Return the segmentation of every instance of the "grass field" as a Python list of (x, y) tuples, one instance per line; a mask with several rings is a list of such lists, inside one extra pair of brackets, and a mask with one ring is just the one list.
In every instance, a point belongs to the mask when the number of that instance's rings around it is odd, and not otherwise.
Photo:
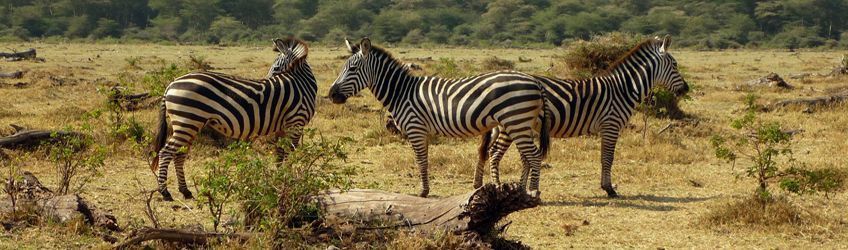
[[(736, 168), (715, 158), (709, 140), (712, 135), (729, 129), (730, 120), (742, 115), (744, 92), (734, 90), (737, 85), (773, 72), (786, 76), (796, 73), (828, 73), (845, 51), (818, 52), (737, 51), (703, 52), (672, 50), (693, 89), (692, 99), (681, 103), (682, 109), (700, 122), (657, 133), (672, 121), (650, 118), (645, 139), (641, 113), (631, 118), (632, 128), (625, 130), (618, 144), (612, 178), (622, 198), (609, 200), (600, 188), (600, 141), (596, 136), (555, 140), (548, 161), (553, 167), (542, 170), (541, 185), (543, 206), (513, 214), (507, 237), (540, 249), (573, 248), (685, 248), (809, 248), (848, 249), (848, 194), (843, 191), (830, 195), (786, 196), (811, 220), (797, 225), (760, 226), (739, 224), (713, 225), (704, 218), (713, 210), (751, 195), (755, 188), (754, 180), (736, 177), (745, 161), (738, 162)], [(121, 74), (137, 75), (160, 66), (162, 61), (184, 63), (190, 55), (203, 56), (217, 71), (253, 78), (262, 78), (276, 55), (268, 47), (244, 47), (6, 43), (1, 48), (36, 48), (46, 62), (0, 62), (0, 72), (27, 70), (23, 79), (0, 79), (0, 135), (11, 134), (10, 123), (38, 129), (60, 129), (69, 124), (79, 124), (83, 112), (103, 107), (106, 98), (96, 90), (117, 82)], [(352, 157), (348, 163), (356, 167), (355, 186), (416, 195), (420, 186), (410, 146), (385, 131), (382, 107), (366, 90), (362, 97), (351, 98), (346, 105), (334, 105), (324, 98), (318, 101), (317, 115), (309, 126), (329, 137), (349, 136), (356, 140), (349, 149)], [(111, 210), (125, 229), (145, 224), (138, 178), (147, 189), (156, 187), (140, 148), (129, 142), (114, 143), (101, 132), (96, 138), (111, 149), (105, 169), (88, 184), (83, 195), (105, 209)], [(812, 168), (848, 168), (848, 115), (845, 105), (808, 113), (792, 110), (760, 114), (766, 120), (780, 122), (786, 129), (804, 129), (795, 139), (795, 156)], [(432, 196), (443, 197), (470, 191), (478, 139), (441, 139), (430, 150)], [(389, 48), (397, 57), (413, 63), (422, 58), (453, 58), (460, 64), (478, 65), (481, 60), (494, 55), (517, 62), (516, 70), (545, 74), (555, 56), (563, 50), (477, 49), (453, 48)], [(78, 234), (67, 227), (46, 225), (0, 234), (0, 248), (70, 248), (109, 247), (94, 235)], [(796, 86), (795, 90), (756, 89), (763, 103), (781, 99), (825, 95), (837, 88), (848, 88), (848, 78), (811, 77), (804, 80), (786, 79)], [(312, 48), (308, 60), (317, 76), (320, 96), (325, 95), (344, 61), (338, 57), (348, 55), (341, 47)], [(205, 212), (197, 209), (195, 201), (180, 201), (174, 203), (154, 202), (163, 224), (175, 227), (198, 224), (210, 227), (211, 223)], [(20, 169), (31, 171), (49, 187), (57, 183), (52, 163), (35, 154), (16, 163)], [(186, 164), (188, 178), (202, 174), (201, 164), (214, 158), (218, 149), (207, 145), (195, 146)], [(503, 162), (502, 175), (505, 180), (518, 180), (520, 162), (514, 148)], [(156, 120), (156, 108), (128, 113), (152, 131)], [(137, 58), (139, 69), (128, 66), (129, 58)], [(106, 121), (98, 121), (98, 131), (106, 131)], [(173, 173), (168, 185), (176, 191)], [(18, 82), (29, 83), (21, 88), (10, 85)], [(518, 62), (518, 57), (533, 59), (529, 62)], [(20, 156), (24, 151), (6, 151)]]

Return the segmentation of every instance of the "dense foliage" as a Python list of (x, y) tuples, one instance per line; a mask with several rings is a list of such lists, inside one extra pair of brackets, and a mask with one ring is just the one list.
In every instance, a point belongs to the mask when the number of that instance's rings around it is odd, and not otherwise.
[(559, 45), (575, 39), (588, 39), (594, 34), (617, 31), (645, 34), (670, 34), (675, 36), (678, 46), (709, 48), (725, 48), (745, 46), (788, 47), (848, 47), (848, 0), (718, 0), (706, 1), (684, 0), (474, 0), (468, 1), (448, 0), (179, 0), (0, 0), (0, 36), (6, 39), (61, 38), (114, 38), (130, 40), (205, 43), (225, 43), (249, 41), (265, 41), (273, 37), (295, 35), (309, 41), (339, 42), (342, 37), (370, 36), (385, 43), (515, 46), (520, 45)]

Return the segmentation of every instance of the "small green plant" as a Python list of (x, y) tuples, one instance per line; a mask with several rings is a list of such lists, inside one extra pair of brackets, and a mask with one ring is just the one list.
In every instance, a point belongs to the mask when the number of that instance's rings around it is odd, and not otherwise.
[[(58, 186), (57, 193), (63, 195), (73, 192), (81, 191), (90, 179), (100, 174), (100, 170), (104, 165), (104, 161), (107, 155), (107, 150), (102, 145), (96, 145), (92, 138), (93, 126), (86, 121), (83, 125), (76, 127), (66, 127), (64, 131), (77, 131), (81, 134), (65, 134), (54, 133), (50, 136), (57, 142), (44, 145), (47, 147), (48, 158), (55, 163), (55, 168), (58, 179)], [(76, 186), (72, 186), (72, 182), (77, 182)]]
[(132, 56), (130, 57), (125, 58), (126, 64), (127, 62), (126, 68), (136, 70), (142, 69), (140, 65), (141, 59), (143, 58), (139, 57)]
[(243, 142), (238, 142), (230, 144), (220, 160), (211, 162), (205, 164), (205, 176), (194, 179), (199, 196), (197, 201), (201, 207), (206, 206), (207, 210), (211, 215), (213, 223), (213, 228), (217, 233), (226, 205), (231, 202), (236, 191), (236, 169), (262, 167), (266, 164), (261, 158), (256, 156), (254, 150), (250, 149), (250, 144)]
[(711, 138), (711, 143), (714, 148), (716, 157), (723, 160), (734, 163), (741, 158), (751, 162), (744, 170), (744, 176), (756, 179), (758, 184), (757, 197), (762, 201), (771, 201), (771, 193), (768, 188), (770, 183), (778, 182), (780, 187), (789, 192), (801, 194), (821, 191), (827, 193), (841, 186), (842, 178), (833, 171), (814, 171), (808, 170), (794, 158), (791, 148), (792, 144), (792, 137), (791, 133), (783, 131), (777, 122), (765, 122), (758, 119), (755, 112), (751, 107), (756, 101), (756, 96), (750, 95), (744, 99), (749, 111), (744, 116), (731, 122), (731, 127), (739, 132), (734, 135), (726, 136), (716, 135)]
[(206, 59), (205, 57), (192, 54), (190, 54), (188, 59), (186, 63), (186, 67), (191, 70), (194, 71), (206, 71), (214, 69), (211, 65)]

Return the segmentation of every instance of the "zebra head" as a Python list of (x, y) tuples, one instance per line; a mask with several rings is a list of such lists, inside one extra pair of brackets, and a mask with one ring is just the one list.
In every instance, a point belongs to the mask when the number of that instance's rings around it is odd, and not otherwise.
[(677, 60), (668, 52), (668, 49), (671, 44), (671, 38), (667, 35), (662, 39), (655, 37), (656, 43), (662, 42), (661, 43), (658, 48), (659, 57), (658, 58), (657, 73), (655, 81), (662, 86), (679, 97), (685, 94), (689, 91), (689, 84), (684, 80), (682, 75), (679, 71)]
[(338, 104), (345, 103), (347, 99), (351, 96), (358, 94), (361, 90), (370, 85), (370, 79), (363, 69), (371, 49), (371, 43), (369, 38), (363, 38), (359, 45), (353, 45), (345, 38), (346, 45), (351, 54), (342, 69), (340, 74), (331, 86), (329, 93), (332, 102)]
[(293, 38), (286, 39), (274, 39), (274, 51), (279, 53), (278, 57), (275, 60), (265, 78), (270, 78), (278, 74), (280, 74), (286, 71), (292, 63), (301, 58), (305, 58), (308, 52), (307, 46), (302, 42)]

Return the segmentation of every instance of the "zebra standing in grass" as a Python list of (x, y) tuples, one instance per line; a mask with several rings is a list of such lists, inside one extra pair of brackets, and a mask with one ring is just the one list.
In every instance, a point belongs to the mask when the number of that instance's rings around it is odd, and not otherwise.
[[(611, 66), (609, 72), (593, 78), (581, 80), (566, 80), (537, 76), (536, 78), (545, 86), (547, 107), (549, 113), (549, 132), (551, 137), (564, 138), (588, 134), (600, 134), (602, 141), (601, 161), (602, 165), (601, 186), (607, 193), (609, 197), (618, 197), (611, 181), (611, 171), (615, 147), (621, 130), (627, 123), (638, 103), (645, 99), (655, 84), (659, 84), (678, 96), (688, 93), (689, 87), (679, 72), (677, 62), (668, 51), (671, 42), (669, 36), (663, 39), (655, 38), (639, 44)], [(481, 144), (481, 164), (485, 164), (485, 156), (491, 155), (491, 173), (493, 182), (499, 183), (498, 169), (499, 164), (512, 141), (508, 134), (497, 129), (483, 137), (484, 144), (492, 140), (485, 137), (495, 136), (495, 141), (488, 153)], [(482, 172), (474, 178), (482, 181)]]
[(169, 164), (173, 161), (177, 176), (180, 191), (187, 200), (193, 197), (184, 180), (183, 165), (188, 150), (199, 131), (206, 125), (228, 137), (243, 140), (251, 140), (261, 136), (273, 135), (277, 137), (288, 137), (291, 142), (290, 148), (276, 147), (278, 161), (284, 161), (289, 151), (298, 145), (303, 127), (308, 124), (314, 114), (317, 88), (316, 80), (306, 60), (308, 48), (304, 42), (296, 39), (274, 39), (275, 51), (280, 53), (270, 70), (267, 79), (259, 80), (249, 80), (219, 73), (209, 72), (190, 73), (174, 80), (166, 89), (160, 114), (159, 130), (153, 145), (153, 150), (158, 153), (151, 164), (151, 170), (155, 173), (158, 166), (158, 179), (159, 191), (166, 201), (173, 200), (166, 187), (167, 171)]
[[(539, 149), (534, 143), (534, 126), (540, 125), (537, 118), (543, 115), (544, 96), (541, 85), (531, 76), (519, 72), (509, 71), (494, 72), (460, 79), (448, 79), (414, 76), (409, 71), (409, 67), (405, 66), (381, 48), (371, 46), (371, 41), (365, 37), (358, 46), (353, 46), (346, 39), (346, 45), (352, 54), (344, 66), (339, 76), (331, 86), (329, 95), (334, 103), (340, 104), (366, 87), (370, 89), (378, 100), (385, 106), (395, 119), (401, 132), (411, 144), (414, 149), (422, 183), (420, 196), (425, 197), (429, 194), (428, 165), (428, 134), (456, 137), (468, 137), (487, 133), (496, 126), (503, 126), (503, 131), (516, 141), (517, 146), (522, 155), (526, 158), (525, 167), (537, 170), (547, 151), (549, 141), (546, 133), (541, 133), (541, 144)], [(530, 191), (538, 191), (538, 175), (531, 176)], [(535, 196), (539, 192), (530, 192)]]

